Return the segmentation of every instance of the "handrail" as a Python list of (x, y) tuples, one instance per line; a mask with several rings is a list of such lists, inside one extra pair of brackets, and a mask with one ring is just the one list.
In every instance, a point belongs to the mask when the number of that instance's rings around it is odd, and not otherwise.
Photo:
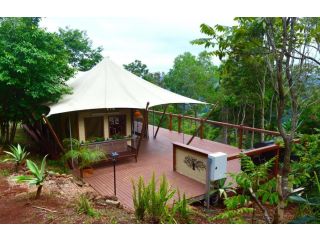
[[(216, 121), (200, 118), (193, 117), (191, 116), (178, 114), (172, 113), (167, 113), (167, 112), (163, 114), (166, 115), (168, 115), (172, 117), (177, 117), (177, 118), (181, 117), (182, 118), (196, 121), (200, 122), (202, 121), (209, 124), (224, 127), (233, 128), (245, 130), (252, 132), (264, 133), (269, 135), (280, 136), (280, 132), (268, 130), (241, 125), (234, 124), (230, 123)], [(163, 113), (164, 112), (153, 110), (149, 110), (149, 112), (155, 112), (153, 113), (158, 114), (162, 115)]]

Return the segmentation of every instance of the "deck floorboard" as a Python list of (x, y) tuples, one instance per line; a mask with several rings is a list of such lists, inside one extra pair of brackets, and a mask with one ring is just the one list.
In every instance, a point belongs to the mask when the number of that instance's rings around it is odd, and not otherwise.
[[(152, 126), (149, 126), (149, 138), (142, 141), (137, 164), (133, 158), (119, 160), (116, 167), (117, 192), (117, 196), (120, 202), (128, 209), (133, 209), (132, 194), (132, 180), (136, 181), (140, 175), (147, 181), (152, 177), (153, 171), (157, 177), (165, 174), (172, 187), (178, 188), (181, 194), (185, 193), (188, 198), (195, 198), (205, 194), (205, 185), (173, 171), (173, 159), (172, 161), (173, 151), (172, 142), (182, 142), (186, 143), (190, 136), (160, 128), (157, 138), (153, 140), (152, 133)], [(91, 185), (94, 189), (102, 195), (112, 196), (114, 192), (113, 187), (113, 168), (111, 163), (107, 163), (102, 166), (97, 167), (94, 171), (93, 175), (89, 177), (85, 177), (85, 181)], [(202, 149), (213, 152), (224, 152), (228, 154), (235, 154), (241, 152), (238, 148), (217, 142), (201, 139), (196, 137), (190, 145)], [(240, 170), (240, 165), (239, 160), (228, 161), (227, 172), (236, 172)]]

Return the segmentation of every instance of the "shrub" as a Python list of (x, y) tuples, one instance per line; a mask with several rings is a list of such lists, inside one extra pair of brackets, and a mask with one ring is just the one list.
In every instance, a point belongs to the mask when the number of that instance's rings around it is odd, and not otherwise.
[(145, 183), (144, 182), (143, 177), (140, 176), (136, 187), (134, 181), (132, 181), (133, 191), (133, 201), (134, 205), (135, 213), (136, 218), (140, 221), (144, 220), (146, 210), (148, 206), (149, 196), (149, 191), (148, 187), (145, 187)]
[(175, 191), (170, 186), (164, 174), (160, 179), (159, 184), (159, 188), (157, 188), (157, 182), (155, 178), (155, 174), (153, 174), (151, 179), (149, 183), (145, 184), (142, 177), (140, 177), (137, 183), (133, 183), (133, 201), (135, 210), (135, 214), (138, 220), (143, 220), (147, 214), (147, 216), (151, 222), (155, 223), (166, 222), (168, 218), (169, 214), (168, 201), (174, 197)]
[(77, 212), (82, 214), (82, 213), (92, 217), (96, 217), (100, 215), (99, 214), (94, 208), (92, 205), (92, 203), (88, 197), (84, 194), (82, 194), (77, 201)]
[(98, 162), (105, 158), (105, 153), (99, 150), (92, 149), (88, 148), (89, 147), (85, 145), (81, 145), (79, 141), (75, 139), (71, 139), (71, 142), (69, 139), (65, 139), (64, 142), (66, 144), (70, 147), (72, 142), (72, 149), (65, 153), (66, 154), (62, 157), (66, 160), (72, 160), (70, 159), (78, 160), (78, 165), (80, 169), (80, 177), (83, 178), (83, 168), (90, 166), (93, 164)]
[(0, 176), (6, 177), (10, 175), (10, 171), (7, 169), (1, 169), (0, 172)]
[(210, 218), (209, 220), (213, 221), (220, 220), (227, 220), (229, 224), (234, 224), (247, 223), (244, 218), (243, 215), (253, 213), (254, 209), (253, 208), (249, 208), (243, 207), (242, 208), (227, 210), (222, 213), (217, 215), (217, 216)]
[(29, 154), (29, 152), (27, 152), (26, 153), (25, 148), (21, 147), (19, 143), (17, 146), (11, 145), (10, 147), (10, 151), (3, 151), (10, 156), (9, 157), (9, 158), (4, 159), (3, 162), (10, 161), (14, 162), (15, 164), (15, 171), (18, 172), (18, 169), (19, 167), (22, 163), (26, 159)]
[(279, 199), (278, 194), (276, 190), (276, 178), (269, 178), (269, 171), (273, 164), (274, 158), (262, 164), (258, 165), (254, 164), (251, 158), (245, 155), (241, 155), (241, 166), (244, 171), (234, 174), (230, 174), (237, 184), (240, 189), (242, 189), (241, 194), (236, 195), (225, 199), (224, 202), (227, 208), (228, 212), (221, 215), (222, 219), (227, 219), (229, 215), (230, 221), (235, 222), (241, 221), (244, 219), (239, 216), (243, 213), (249, 213), (249, 211), (253, 211), (255, 210), (250, 210), (247, 207), (248, 202), (251, 201), (259, 207), (263, 213), (266, 223), (271, 223), (271, 219), (268, 209), (263, 205), (267, 203), (274, 205), (278, 203)]
[(48, 173), (46, 170), (46, 159), (47, 155), (43, 158), (40, 169), (33, 161), (29, 160), (27, 160), (27, 167), (30, 171), (33, 174), (30, 176), (23, 175), (15, 177), (15, 180), (18, 182), (27, 182), (31, 185), (35, 185), (38, 186), (36, 195), (36, 199), (38, 199), (40, 196), (43, 185)]
[(185, 193), (183, 193), (182, 199), (180, 193), (178, 190), (178, 200), (174, 202), (174, 203), (171, 210), (171, 214), (173, 217), (177, 217), (180, 219), (181, 219), (186, 222), (189, 222), (190, 220), (189, 218), (191, 214), (191, 210), (187, 201)]
[(149, 196), (149, 202), (147, 205), (147, 212), (153, 223), (158, 223), (162, 220), (166, 218), (167, 210), (168, 212), (167, 204), (170, 199), (174, 196), (175, 192), (175, 190), (171, 189), (171, 188), (164, 174), (160, 179), (159, 189), (157, 192), (156, 185), (155, 174), (153, 174), (148, 186)]
[(311, 193), (310, 195), (306, 194), (303, 197), (302, 194), (297, 194), (289, 196), (289, 201), (290, 201), (299, 205), (299, 210), (298, 217), (289, 223), (301, 224), (312, 223), (320, 223), (320, 184), (317, 173), (315, 172), (314, 171), (314, 176), (316, 187), (315, 193)]

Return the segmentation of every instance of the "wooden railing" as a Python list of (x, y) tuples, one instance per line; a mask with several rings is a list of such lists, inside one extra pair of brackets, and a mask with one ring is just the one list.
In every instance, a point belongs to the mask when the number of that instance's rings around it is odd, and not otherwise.
[[(153, 110), (149, 110), (149, 113), (152, 113), (163, 116), (161, 118), (162, 120), (165, 115), (169, 117), (169, 119), (168, 128), (171, 132), (173, 128), (173, 118), (177, 118), (178, 120), (178, 132), (181, 133), (181, 129), (182, 119), (186, 119), (198, 122), (200, 123), (199, 130), (199, 136), (202, 140), (204, 137), (204, 133), (203, 129), (205, 123), (210, 125), (229, 128), (237, 129), (238, 133), (238, 148), (242, 150), (243, 144), (243, 137), (244, 131), (246, 131), (256, 133), (263, 133), (267, 135), (274, 136), (280, 136), (280, 133), (275, 131), (265, 130), (266, 129), (255, 128), (243, 125), (239, 125), (230, 123), (216, 121), (203, 119), (204, 118), (199, 118), (186, 115), (170, 113)], [(160, 126), (161, 122), (160, 120), (159, 124)]]

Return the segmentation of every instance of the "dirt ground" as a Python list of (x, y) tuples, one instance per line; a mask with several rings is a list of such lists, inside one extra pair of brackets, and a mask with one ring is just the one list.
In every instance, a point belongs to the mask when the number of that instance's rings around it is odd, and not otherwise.
[[(71, 175), (63, 174), (50, 174), (43, 187), (43, 191), (39, 200), (34, 200), (36, 187), (31, 187), (26, 184), (18, 184), (11, 179), (15, 175), (13, 165), (9, 163), (0, 163), (0, 224), (5, 223), (95, 223), (99, 224), (104, 223), (137, 223), (133, 213), (119, 205), (115, 205), (105, 204), (105, 200), (111, 197), (100, 196), (88, 185), (82, 183)], [(227, 210), (221, 206), (215, 206), (208, 209), (198, 202), (191, 207), (193, 213), (190, 217), (189, 223), (229, 223), (225, 220), (218, 220), (210, 222), (209, 218), (217, 215)], [(92, 202), (93, 206), (100, 214), (96, 217), (91, 217), (85, 214), (81, 214), (77, 212), (77, 201), (81, 194), (85, 194)], [(263, 215), (260, 209), (255, 208), (254, 218), (251, 214), (246, 215), (244, 219), (248, 223), (265, 223), (263, 219)], [(287, 222), (295, 218), (296, 206), (290, 204), (285, 211)], [(271, 216), (274, 212), (274, 207), (267, 206)], [(22, 167), (20, 174), (25, 173), (26, 169)]]
[[(43, 188), (43, 192), (39, 200), (34, 200), (36, 187), (30, 187), (25, 184), (17, 184), (11, 180), (11, 176), (2, 176), (10, 173), (14, 167), (9, 164), (0, 164), (0, 169), (1, 173), (0, 180), (0, 223), (134, 223), (136, 222), (133, 214), (120, 206), (109, 205), (107, 204), (102, 205), (93, 199), (103, 198), (97, 195), (91, 187), (85, 185), (81, 187), (77, 185), (75, 180), (70, 175), (54, 176), (50, 176)], [(91, 217), (84, 214), (79, 214), (76, 209), (76, 202), (80, 194), (85, 194), (91, 198), (95, 209), (100, 213), (98, 217)]]

